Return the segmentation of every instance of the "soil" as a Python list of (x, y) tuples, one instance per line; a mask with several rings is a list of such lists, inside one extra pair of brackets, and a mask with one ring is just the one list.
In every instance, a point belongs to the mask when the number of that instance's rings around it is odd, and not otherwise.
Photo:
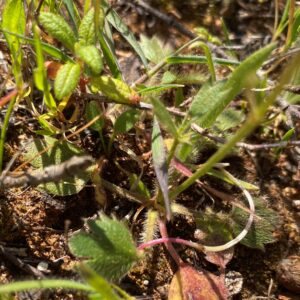
[[(8, 259), (5, 253), (0, 252), (0, 283), (33, 278), (37, 278), (37, 274), (27, 269), (24, 265), (32, 265), (36, 271), (42, 263), (46, 263), (46, 269), (41, 273), (47, 277), (79, 279), (74, 267), (76, 260), (71, 254), (67, 246), (68, 238), (75, 232), (84, 227), (84, 219), (96, 217), (101, 208), (96, 199), (93, 186), (87, 186), (77, 195), (64, 197), (52, 196), (34, 188), (16, 188), (2, 191), (0, 197), (0, 245), (24, 264), (18, 264)], [(230, 163), (228, 170), (235, 176), (256, 185), (260, 188), (256, 195), (264, 198), (268, 207), (276, 211), (280, 219), (280, 223), (273, 234), (277, 242), (266, 245), (265, 250), (250, 249), (242, 245), (235, 246), (233, 258), (226, 267), (226, 272), (233, 271), (239, 272), (244, 280), (242, 290), (232, 299), (299, 299), (299, 295), (291, 291), (278, 279), (276, 271), (282, 260), (291, 256), (299, 256), (300, 236), (299, 238), (300, 212), (293, 204), (293, 200), (300, 200), (300, 147), (286, 147), (277, 155), (274, 149), (254, 151), (237, 150), (223, 161)], [(223, 38), (220, 16), (224, 18), (235, 45), (246, 45), (239, 53), (240, 60), (271, 40), (274, 17), (274, 1), (239, 0), (233, 1), (149, 1), (152, 6), (168, 15), (174, 16), (178, 22), (191, 30), (199, 26), (204, 26), (214, 35)], [(178, 267), (163, 246), (157, 246), (121, 280), (120, 286), (138, 299), (167, 299), (169, 284)], [(115, 143), (113, 157), (103, 165), (102, 174), (103, 178), (121, 187), (128, 188), (127, 176), (121, 173), (112, 162), (116, 158), (125, 169), (133, 172), (139, 169), (137, 165), (119, 146), (124, 145), (131, 149), (142, 159), (144, 166), (143, 182), (153, 191), (155, 187), (154, 171), (147, 155), (151, 149), (149, 142), (150, 125), (145, 124), (140, 137), (131, 134), (123, 137)], [(114, 7), (135, 34), (157, 35), (165, 42), (176, 48), (189, 39), (176, 30), (172, 25), (168, 26), (148, 12), (135, 6), (133, 1), (115, 1)], [(37, 125), (29, 116), (25, 104), (14, 113), (9, 126), (4, 157), (6, 164), (20, 148), (20, 143), (28, 140), (34, 135), (32, 131)], [(139, 242), (144, 220), (144, 210), (135, 219), (135, 214), (140, 206), (112, 193), (107, 192), (106, 214), (115, 216), (119, 219), (127, 219), (136, 241)], [(287, 126), (284, 120), (280, 120), (265, 127), (260, 127), (246, 141), (253, 144), (266, 143), (282, 139)], [(179, 197), (178, 201), (189, 208), (203, 211), (211, 203), (207, 195), (196, 187), (192, 187)], [(202, 268), (218, 274), (218, 268), (206, 260), (203, 254), (186, 247), (176, 246), (181, 258), (197, 268)], [(176, 217), (169, 228), (169, 235), (193, 240), (196, 227), (195, 222), (187, 217)], [(139, 75), (140, 70), (134, 71), (128, 69), (135, 60), (131, 50), (118, 34), (114, 33), (118, 52), (121, 61), (125, 61), (124, 66), (128, 81), (134, 81)], [(61, 290), (48, 292), (22, 293), (17, 299), (87, 299), (84, 294)], [(94, 157), (99, 158), (101, 154), (99, 137), (88, 129), (75, 141)], [(239, 195), (236, 189), (210, 177), (204, 177), (203, 181), (216, 189), (229, 194)], [(295, 120), (296, 140), (300, 139), (300, 120)], [(9, 61), (8, 52), (1, 41), (0, 50), (4, 55), (4, 60)], [(227, 211), (227, 206), (219, 201), (214, 208)], [(211, 155), (210, 150), (200, 156), (197, 163), (205, 161), (206, 156)], [(22, 156), (15, 162), (14, 167), (22, 163)], [(279, 1), (281, 13), (285, 1)], [(204, 199), (201, 204), (198, 203), (200, 198)], [(126, 63), (128, 56), (132, 61)], [(4, 69), (0, 66), (5, 79)], [(279, 109), (274, 108), (274, 115)], [(2, 122), (4, 115), (1, 111)]]

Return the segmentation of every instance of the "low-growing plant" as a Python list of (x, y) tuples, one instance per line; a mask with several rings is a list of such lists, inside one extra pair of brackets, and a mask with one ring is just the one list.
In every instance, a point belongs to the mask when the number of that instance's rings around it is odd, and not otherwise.
[[(25, 36), (25, 11), (21, 0), (10, 0), (5, 4), (1, 28), (4, 34), (11, 53), (17, 93), (11, 98), (2, 129), (0, 143), (0, 163), (2, 163), (5, 136), (8, 121), (17, 99), (20, 100), (32, 92), (26, 90), (21, 70), (22, 60), (21, 42), (34, 46), (36, 65), (33, 74), (34, 87), (43, 94), (43, 103), (46, 108), (39, 112), (32, 96), (28, 97), (29, 106), (40, 127), (34, 132), (44, 137), (35, 139), (25, 147), (23, 159), (36, 169), (63, 163), (75, 155), (86, 155), (85, 151), (67, 140), (88, 127), (97, 132), (102, 146), (102, 154), (108, 159), (112, 159), (114, 147), (118, 147), (137, 162), (141, 170), (140, 174), (129, 172), (116, 161), (109, 162), (128, 177), (130, 189), (121, 188), (101, 177), (96, 163), (85, 173), (66, 177), (64, 181), (58, 183), (50, 182), (37, 186), (48, 193), (63, 196), (78, 193), (90, 179), (94, 183), (99, 204), (104, 205), (101, 190), (106, 189), (138, 204), (146, 210), (141, 244), (136, 246), (130, 232), (124, 223), (101, 214), (100, 219), (87, 221), (88, 231), (74, 234), (69, 241), (70, 252), (82, 261), (77, 268), (85, 283), (66, 280), (46, 280), (18, 282), (0, 286), (0, 295), (31, 289), (46, 288), (71, 288), (86, 292), (90, 299), (133, 299), (115, 284), (144, 256), (146, 248), (163, 243), (178, 266), (178, 272), (174, 275), (170, 288), (169, 299), (173, 299), (179, 292), (183, 295), (181, 299), (186, 299), (186, 294), (197, 295), (192, 286), (199, 285), (203, 287), (202, 294), (208, 299), (224, 299), (229, 295), (223, 279), (208, 272), (200, 272), (183, 262), (172, 243), (179, 243), (207, 253), (226, 251), (240, 242), (249, 247), (263, 249), (265, 244), (273, 242), (272, 232), (276, 225), (273, 211), (266, 208), (261, 199), (253, 200), (248, 190), (258, 189), (255, 185), (235, 178), (220, 163), (227, 155), (233, 152), (236, 144), (251, 134), (266, 118), (267, 112), (288, 83), (299, 80), (296, 67), (300, 60), (299, 55), (287, 66), (272, 91), (256, 93), (255, 88), (265, 88), (269, 73), (260, 70), (278, 45), (272, 42), (240, 62), (233, 57), (215, 58), (209, 46), (198, 37), (184, 45), (176, 51), (164, 47), (158, 38), (149, 39), (143, 35), (140, 44), (115, 11), (104, 1), (94, 1), (91, 6), (87, 0), (83, 15), (71, 1), (65, 1), (70, 23), (60, 13), (60, 9), (44, 2), (37, 11), (37, 18), (32, 27), (33, 37)], [(233, 210), (229, 213), (218, 213), (208, 210), (201, 215), (176, 202), (180, 194), (195, 184), (224, 201), (224, 194), (204, 185), (199, 179), (205, 175), (213, 177), (240, 188), (250, 207), (236, 201), (232, 202)], [(157, 184), (154, 192), (142, 179), (143, 164), (134, 151), (116, 143), (117, 137), (137, 128), (135, 124), (144, 120), (152, 122), (151, 148), (152, 162)], [(114, 49), (111, 26), (118, 30), (134, 49), (145, 67), (145, 73), (130, 86), (123, 80)], [(176, 215), (193, 217), (198, 227), (208, 237), (198, 242), (168, 236), (167, 223), (172, 223)], [(287, 14), (294, 1), (290, 1), (274, 35), (274, 41), (288, 25), (292, 30), (286, 41), (287, 48), (297, 41), (299, 11), (294, 11), (292, 21), (287, 22)], [(193, 153), (201, 151), (199, 144), (208, 145), (207, 138), (202, 133), (209, 133), (217, 138), (213, 145), (216, 151), (199, 167)], [(210, 74), (176, 74), (172, 68), (173, 64), (206, 64)], [(68, 120), (63, 115), (75, 93), (84, 101), (84, 113), (80, 114), (79, 103), (75, 103), (75, 108)], [(228, 105), (241, 94), (249, 101), (245, 110), (238, 110)], [(189, 103), (185, 103), (183, 87), (195, 85), (197, 89)], [(61, 44), (63, 50), (41, 41), (44, 32)], [(173, 107), (168, 107), (164, 102), (164, 92), (174, 90)], [(181, 55), (182, 50), (202, 49), (204, 55)], [(219, 65), (230, 73), (226, 78), (219, 78), (216, 71)], [(77, 121), (83, 117), (87, 124), (80, 128)], [(223, 270), (227, 262), (223, 262), (217, 265)], [(159, 230), (161, 238), (155, 238)], [(18, 15), (18, 20), (9, 22)]]

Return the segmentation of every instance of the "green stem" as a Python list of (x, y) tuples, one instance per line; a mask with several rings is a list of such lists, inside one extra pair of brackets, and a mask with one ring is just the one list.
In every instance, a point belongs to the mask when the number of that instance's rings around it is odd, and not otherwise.
[(285, 84), (287, 84), (292, 77), (295, 69), (300, 63), (300, 55), (298, 54), (292, 61), (282, 74), (281, 79), (279, 83), (273, 91), (265, 100), (262, 104), (253, 111), (244, 124), (228, 142), (218, 149), (218, 151), (207, 160), (192, 176), (187, 179), (180, 185), (172, 191), (170, 193), (170, 198), (171, 200), (175, 198), (182, 192), (192, 185), (197, 180), (202, 176), (206, 174), (215, 164), (223, 159), (231, 150), (235, 145), (239, 141), (246, 137), (259, 125), (268, 109), (275, 101), (277, 97), (283, 89)]
[(295, 7), (295, 0), (291, 0), (290, 3), (289, 13), (288, 30), (286, 41), (285, 48), (286, 51), (291, 45), (292, 34), (293, 28), (294, 19)]
[(6, 112), (4, 120), (2, 130), (1, 128), (0, 141), (0, 173), (2, 172), (3, 164), (4, 149), (5, 141), (7, 130), (9, 123), (10, 117), (12, 113), (14, 106), (14, 105), (16, 101), (16, 97), (14, 97), (10, 102)]
[(169, 168), (170, 164), (170, 163), (172, 159), (174, 156), (176, 149), (178, 145), (179, 144), (178, 139), (175, 138), (172, 144), (172, 146), (169, 153), (167, 160), (167, 165)]
[(69, 280), (57, 279), (48, 279), (46, 280), (23, 281), (5, 284), (0, 286), (0, 294), (14, 293), (23, 291), (27, 290), (38, 289), (44, 289), (63, 288), (80, 290), (90, 292), (95, 292), (95, 290), (91, 287), (85, 284)]

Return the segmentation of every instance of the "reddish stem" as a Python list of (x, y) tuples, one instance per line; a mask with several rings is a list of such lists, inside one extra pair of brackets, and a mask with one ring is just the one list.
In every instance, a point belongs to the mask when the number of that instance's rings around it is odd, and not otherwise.
[(169, 240), (170, 239), (168, 236), (166, 225), (165, 221), (161, 219), (159, 221), (159, 227), (162, 238), (166, 240), (165, 241), (164, 244), (166, 248), (179, 267), (183, 264), (183, 262), (175, 249), (172, 244)]

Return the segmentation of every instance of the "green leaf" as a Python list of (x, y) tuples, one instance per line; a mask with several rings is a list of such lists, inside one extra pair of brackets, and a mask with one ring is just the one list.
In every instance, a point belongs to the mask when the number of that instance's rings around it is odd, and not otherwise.
[[(24, 35), (25, 31), (25, 25), (26, 25), (24, 8), (22, 0), (7, 0), (3, 10), (2, 21), (2, 29), (21, 35)], [(12, 52), (12, 47), (16, 51), (18, 50), (19, 46), (18, 40), (15, 36), (11, 36), (5, 33), (5, 37)]]
[[(70, 62), (74, 62), (71, 57), (67, 56), (63, 51), (53, 46), (43, 42), (41, 42), (42, 50), (46, 53), (59, 60), (65, 62), (69, 61)], [(2, 31), (7, 34), (10, 35), (17, 37), (27, 42), (32, 45), (35, 43), (33, 38), (30, 38), (26, 37), (23, 35), (16, 34), (6, 30), (2, 29), (0, 29), (0, 31)]]
[(213, 176), (222, 180), (232, 185), (236, 185), (236, 183), (237, 181), (239, 185), (244, 188), (250, 190), (258, 190), (260, 189), (256, 186), (243, 180), (237, 179), (236, 178), (236, 182), (234, 181), (230, 178), (235, 176), (232, 175), (231, 173), (229, 177), (227, 174), (227, 171), (223, 170), (220, 170), (212, 169), (206, 173), (209, 174), (207, 175)]
[[(25, 149), (24, 159), (29, 160), (35, 157), (30, 163), (34, 167), (37, 169), (43, 169), (48, 166), (53, 165), (57, 165), (69, 159), (75, 155), (84, 155), (85, 153), (80, 149), (68, 142), (64, 141), (59, 141), (51, 137), (46, 136), (44, 140), (40, 139), (34, 139)], [(63, 196), (75, 194), (79, 192), (83, 188), (90, 177), (88, 173), (86, 172), (79, 174), (73, 174), (76, 176), (66, 176), (64, 182), (56, 183), (52, 182), (44, 184), (38, 186), (38, 188), (42, 189), (51, 194)], [(44, 153), (40, 155), (38, 153), (49, 146), (52, 147)]]
[(46, 31), (48, 33), (53, 37), (62, 43), (64, 46), (73, 51), (74, 49), (74, 45), (76, 41), (76, 38), (74, 33), (68, 24), (61, 16), (54, 14), (50, 12), (41, 12), (38, 19), (40, 23)]
[(139, 91), (140, 94), (146, 94), (156, 92), (158, 92), (174, 88), (184, 87), (184, 85), (180, 84), (160, 84), (160, 85), (144, 88), (140, 90)]
[[(97, 101), (91, 101), (87, 104), (86, 108), (85, 115), (88, 122), (95, 118), (97, 116), (102, 114), (102, 112)], [(101, 131), (104, 125), (104, 120), (105, 119), (101, 118), (98, 120), (93, 124), (89, 127), (97, 131)]]
[(131, 109), (124, 112), (117, 118), (115, 123), (114, 126), (114, 133), (117, 134), (122, 134), (127, 132), (131, 129), (132, 129), (134, 125), (139, 119), (139, 113), (138, 111), (134, 109)]
[(152, 136), (152, 143), (151, 143), (153, 163), (155, 172), (163, 197), (165, 205), (166, 212), (166, 216), (167, 220), (171, 220), (171, 212), (170, 201), (168, 191), (168, 171), (167, 160), (165, 150), (164, 142), (156, 117), (154, 117)]
[(78, 28), (78, 24), (80, 20), (79, 18), (79, 14), (77, 9), (75, 5), (73, 0), (63, 0), (64, 3), (66, 7), (67, 11), (69, 15), (70, 20), (72, 23), (74, 29), (77, 35)]
[[(254, 222), (251, 228), (245, 238), (241, 242), (242, 244), (251, 248), (256, 248), (264, 250), (264, 244), (272, 243), (276, 241), (274, 237), (273, 238), (273, 233), (278, 225), (279, 221), (278, 213), (267, 207), (265, 201), (258, 198), (254, 198), (255, 202), (255, 214), (262, 219), (254, 218)], [(239, 234), (243, 230), (249, 216), (248, 212), (246, 212), (239, 208), (235, 207), (232, 214), (232, 221), (233, 231), (235, 235)]]
[(94, 18), (94, 10), (92, 7), (84, 17), (82, 20), (80, 25), (78, 35), (79, 33), (79, 43), (86, 46), (89, 45), (95, 45), (96, 39), (95, 25)]
[(153, 97), (151, 97), (151, 101), (154, 109), (154, 113), (155, 115), (168, 132), (172, 134), (174, 138), (178, 138), (178, 134), (177, 129), (169, 113), (161, 101)]
[(118, 279), (126, 274), (139, 257), (130, 232), (122, 222), (109, 218), (103, 214), (101, 214), (101, 219), (87, 221), (87, 224), (90, 230), (90, 233), (82, 232), (77, 233), (72, 236), (69, 242), (70, 249), (73, 254), (78, 257), (84, 258), (87, 265), (106, 279), (109, 280), (114, 280)]
[(99, 40), (102, 52), (106, 62), (114, 78), (120, 79), (121, 80), (122, 78), (122, 74), (119, 65), (118, 60), (115, 54), (112, 46), (108, 38), (104, 37), (103, 34), (100, 34), (99, 36)]
[(245, 86), (253, 85), (253, 76), (255, 76), (255, 72), (267, 58), (274, 49), (276, 45), (275, 44), (271, 44), (257, 51), (239, 65), (233, 72), (227, 81), (228, 82), (219, 82), (210, 87), (211, 86), (206, 86), (200, 89), (200, 90), (195, 97), (188, 113), (192, 118), (192, 120), (204, 128), (210, 127), (214, 122), (218, 116), (242, 89)]
[(34, 69), (34, 81), (36, 85), (36, 86), (39, 90), (44, 92), (44, 100), (47, 107), (50, 111), (56, 111), (56, 103), (54, 99), (50, 93), (50, 86), (47, 80), (47, 76), (44, 63), (44, 59), (39, 34), (36, 26), (34, 26), (34, 35), (35, 47), (37, 63), (37, 68)]
[[(208, 61), (206, 56), (194, 55), (177, 55), (175, 56), (170, 56), (166, 58), (167, 65), (168, 64), (206, 64)], [(212, 61), (216, 64), (227, 66), (237, 66), (241, 63), (239, 61), (226, 59), (218, 58), (213, 58)]]
[(232, 108), (227, 108), (218, 116), (214, 125), (218, 130), (222, 132), (239, 125), (244, 121), (245, 117), (245, 115), (243, 111)]
[(103, 66), (103, 64), (101, 56), (99, 50), (93, 45), (85, 46), (81, 46), (78, 44), (75, 48), (76, 56), (82, 60), (91, 70), (94, 75), (98, 75), (102, 72)]
[(131, 30), (128, 27), (122, 20), (115, 10), (114, 9), (110, 9), (106, 1), (103, 1), (102, 4), (105, 9), (109, 9), (109, 13), (107, 16), (107, 19), (112, 25), (126, 40), (129, 43), (140, 58), (144, 66), (147, 67), (147, 60), (145, 56), (141, 47), (140, 46)]
[(110, 283), (107, 281), (101, 276), (91, 269), (88, 265), (82, 264), (80, 267), (80, 272), (82, 276), (89, 285), (94, 288), (97, 293), (96, 295), (101, 299), (108, 300), (121, 300), (121, 298), (117, 296)]
[(12, 69), (16, 82), (17, 86), (20, 88), (23, 83), (21, 69), (23, 56), (22, 51), (18, 37), (16, 35), (6, 34), (5, 30), (15, 34), (24, 35), (26, 22), (25, 19), (25, 14), (23, 2), (22, 0), (10, 0), (6, 2), (3, 10), (2, 21), (2, 28), (11, 53), (12, 61)]
[(67, 63), (66, 64), (62, 66), (59, 70), (55, 79), (54, 86), (54, 90), (56, 98), (60, 100), (65, 97), (70, 95), (76, 87), (80, 77), (80, 64)]
[(142, 48), (147, 59), (154, 63), (158, 63), (171, 54), (172, 50), (171, 48), (166, 45), (164, 45), (160, 39), (156, 36), (154, 36), (151, 38), (146, 37), (145, 35), (141, 35), (140, 37), (141, 41), (140, 42), (141, 48)]
[(136, 104), (136, 102), (138, 102), (139, 97), (135, 91), (129, 86), (124, 82), (120, 80), (106, 76), (100, 76), (102, 77), (92, 78), (91, 83), (93, 91), (100, 91), (109, 99), (117, 103), (124, 104)]

